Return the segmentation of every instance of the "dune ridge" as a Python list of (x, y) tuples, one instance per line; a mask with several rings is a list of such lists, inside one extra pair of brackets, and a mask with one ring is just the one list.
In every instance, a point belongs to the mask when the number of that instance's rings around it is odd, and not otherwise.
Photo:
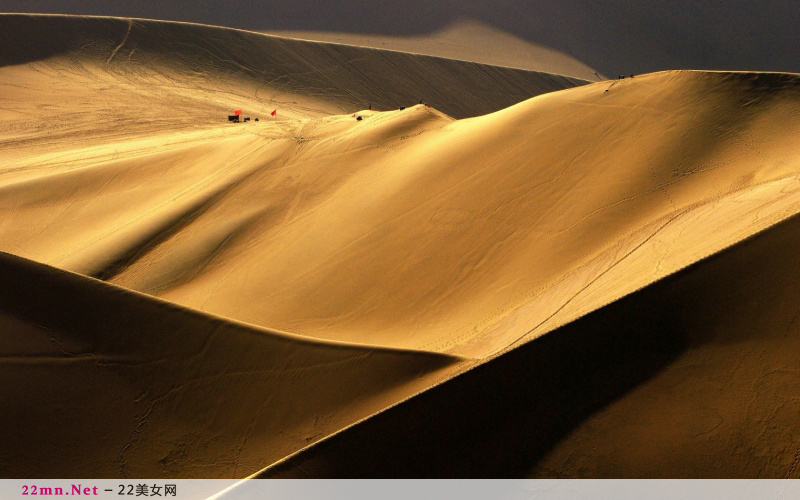
[[(546, 380), (583, 387), (548, 360), (548, 352), (571, 366), (591, 365), (603, 375), (630, 344), (643, 354), (596, 396), (582, 392), (575, 410), (535, 454), (537, 462), (562, 442), (568, 460), (540, 469), (520, 458), (516, 474), (614, 475), (607, 469), (572, 466), (570, 449), (593, 443), (591, 435), (571, 442), (568, 435), (597, 410), (660, 374), (673, 381), (673, 360), (697, 354), (681, 344), (711, 332), (709, 325), (683, 316), (689, 335), (660, 326), (661, 313), (636, 315), (636, 309), (669, 288), (668, 307), (703, 288), (671, 290), (681, 277), (706, 272), (715, 283), (725, 276), (714, 266), (780, 230), (799, 213), (800, 74), (670, 71), (593, 84), (534, 73), (401, 53), (282, 39), (206, 26), (124, 19), (1, 15), (3, 43), (19, 40), (0, 63), (4, 93), (0, 114), (0, 236), (0, 331), (7, 339), (2, 371), (7, 425), (31, 420), (31, 433), (21, 433), (0, 458), (7, 475), (243, 477), (276, 463), (266, 474), (298, 474), (294, 467), (310, 457), (314, 475), (348, 475), (330, 464), (342, 447), (367, 445), (369, 435), (427, 409), (446, 416), (450, 398), (492, 400), (491, 384), (533, 356), (535, 381), (528, 389), (511, 384), (508, 394), (538, 394), (554, 400)], [(395, 106), (425, 87), (435, 88), (431, 105)], [(612, 348), (595, 336), (599, 318), (611, 321)], [(227, 123), (224, 116), (239, 107), (260, 122)], [(56, 34), (31, 41), (20, 34), (47, 26)], [(715, 364), (736, 354), (710, 343)], [(761, 469), (741, 467), (742, 474), (776, 475), (774, 464)], [(77, 449), (94, 432), (106, 438), (88, 449)], [(479, 414), (453, 427), (470, 434)], [(462, 463), (466, 474), (499, 474), (490, 463), (483, 473)], [(543, 413), (541, 423), (547, 430), (559, 413)], [(60, 422), (72, 422), (69, 432), (53, 435)], [(602, 359), (588, 363), (593, 346), (603, 351)], [(655, 331), (650, 346), (636, 328)], [(567, 347), (584, 341), (583, 351), (573, 356)], [(25, 398), (37, 393), (46, 411)], [(19, 457), (31, 439), (37, 448)], [(453, 449), (448, 441), (432, 458)], [(433, 467), (431, 475), (455, 473)]]
[(797, 215), (771, 228), (493, 360), (423, 394), (271, 465), (254, 478), (440, 478), (727, 478), (799, 479), (796, 461), (800, 433), (796, 381), (799, 370), (796, 278), (800, 264), (796, 252), (800, 222)]
[(268, 30), (264, 33), (284, 37), (385, 49), (482, 63), (492, 65), (539, 71), (595, 81), (605, 79), (593, 69), (565, 53), (530, 42), (474, 19), (463, 18), (456, 20), (434, 32), (423, 35), (401, 36), (389, 36), (377, 34), (358, 34), (322, 31)]
[[(0, 14), (0, 43), (13, 49), (0, 54), (0, 66), (16, 66), (44, 61), (65, 66), (60, 70), (99, 80), (86, 83), (102, 86), (85, 99), (95, 99), (100, 89), (124, 100), (127, 106), (88, 107), (95, 112), (119, 111), (122, 117), (166, 121), (164, 113), (179, 109), (182, 115), (170, 117), (171, 126), (209, 118), (208, 113), (223, 114), (232, 106), (249, 104), (251, 111), (267, 112), (278, 106), (291, 117), (351, 112), (372, 105), (377, 109), (391, 109), (425, 100), (448, 115), (460, 118), (491, 112), (537, 94), (585, 84), (585, 80), (540, 72), (521, 70), (385, 50), (295, 40), (246, 31), (197, 24), (135, 19), (46, 15)], [(153, 109), (143, 105), (130, 97), (147, 98)], [(38, 84), (51, 89), (59, 87), (57, 80)], [(22, 79), (35, 78), (35, 73), (27, 72)], [(125, 99), (124, 90), (132, 94)]]
[[(0, 257), (0, 333), (3, 337), (1, 359), (5, 411), (0, 419), (5, 429), (18, 428), (20, 422), (26, 422), (27, 431), (9, 434), (0, 461), (4, 476), (56, 477), (91, 472), (92, 477), (233, 477), (246, 474), (337, 429), (425, 388), (432, 378), (443, 376), (458, 359), (446, 356), (310, 340), (209, 316), (88, 278), (2, 253)], [(79, 406), (79, 411), (69, 411), (70, 406)], [(29, 450), (22, 457), (17, 450)]]
[[(551, 330), (726, 247), (797, 212), (797, 158), (793, 156), (798, 77), (788, 75), (678, 72), (647, 75), (620, 82), (595, 84), (538, 97), (486, 116), (457, 121), (425, 105), (392, 112), (363, 111), (360, 123), (350, 115), (218, 129), (210, 138), (147, 155), (125, 155), (75, 168), (67, 162), (28, 178), (30, 170), (9, 171), (2, 192), (9, 215), (2, 250), (224, 316), (313, 337), (448, 353), (484, 359)], [(132, 186), (148, 186), (131, 204)]]

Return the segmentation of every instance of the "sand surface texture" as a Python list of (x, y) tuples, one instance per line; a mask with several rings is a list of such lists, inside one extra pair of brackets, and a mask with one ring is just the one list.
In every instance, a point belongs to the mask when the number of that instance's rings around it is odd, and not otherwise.
[[(671, 71), (591, 84), (574, 78), (393, 51), (286, 39), (210, 26), (122, 19), (0, 14), (0, 110), (0, 428), (12, 430), (0, 454), (0, 473), (6, 477), (147, 477), (350, 476), (783, 477), (797, 473), (800, 426), (798, 400), (797, 217), (800, 207), (800, 75)], [(253, 119), (243, 124), (226, 121), (236, 108)]]

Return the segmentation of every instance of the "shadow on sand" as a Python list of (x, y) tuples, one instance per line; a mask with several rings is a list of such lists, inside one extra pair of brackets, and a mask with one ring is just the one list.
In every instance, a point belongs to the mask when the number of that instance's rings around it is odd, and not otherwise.
[(485, 477), (523, 477), (550, 449), (593, 412), (657, 373), (684, 350), (686, 343), (680, 327), (673, 321), (662, 297), (664, 287), (656, 285), (625, 298), (525, 345), (377, 416), (271, 469), (263, 477)]

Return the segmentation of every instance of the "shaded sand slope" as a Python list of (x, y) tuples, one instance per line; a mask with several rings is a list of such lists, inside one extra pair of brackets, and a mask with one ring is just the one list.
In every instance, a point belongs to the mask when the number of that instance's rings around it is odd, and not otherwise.
[(796, 282), (800, 271), (800, 218), (796, 216), (733, 247), (575, 321), (317, 445), (263, 472), (259, 477), (367, 477), (774, 478), (800, 478), (797, 462), (800, 434), (797, 380), (800, 373), (800, 291)]
[(424, 105), (393, 112), (364, 112), (362, 122), (346, 116), (221, 127), (149, 153), (121, 143), (115, 158), (43, 162), (40, 157), (18, 158), (0, 175), (4, 224), (0, 228), (2, 250), (241, 321), (320, 338), (450, 353), (483, 359), (550, 331), (800, 211), (797, 140), (800, 129), (800, 79), (797, 75), (729, 73), (666, 72), (610, 83), (600, 83), (541, 96), (486, 116), (456, 121)]
[(0, 425), (6, 432), (0, 454), (0, 472), (5, 477), (242, 477), (305, 445), (427, 387), (435, 378), (444, 376), (456, 359), (444, 356), (310, 341), (208, 316), (87, 278), (0, 253), (0, 398), (3, 402)]
[(595, 81), (600, 79), (594, 69), (564, 53), (535, 44), (489, 25), (473, 19), (459, 19), (436, 31), (425, 35), (391, 36), (376, 34), (362, 34), (316, 31), (301, 31), (269, 30), (265, 32), (279, 36), (401, 51), (480, 63), (538, 71)]

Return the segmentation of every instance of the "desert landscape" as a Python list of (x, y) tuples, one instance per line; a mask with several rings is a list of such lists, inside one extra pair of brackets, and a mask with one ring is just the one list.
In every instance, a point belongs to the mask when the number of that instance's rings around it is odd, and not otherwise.
[(269, 30), (273, 34), (182, 22), (66, 15), (0, 14), (0, 365), (0, 427), (6, 431), (0, 454), (1, 477), (178, 478), (800, 478), (800, 254), (800, 73), (672, 70), (611, 79), (575, 58), (475, 23), (462, 23), (426, 39)]

